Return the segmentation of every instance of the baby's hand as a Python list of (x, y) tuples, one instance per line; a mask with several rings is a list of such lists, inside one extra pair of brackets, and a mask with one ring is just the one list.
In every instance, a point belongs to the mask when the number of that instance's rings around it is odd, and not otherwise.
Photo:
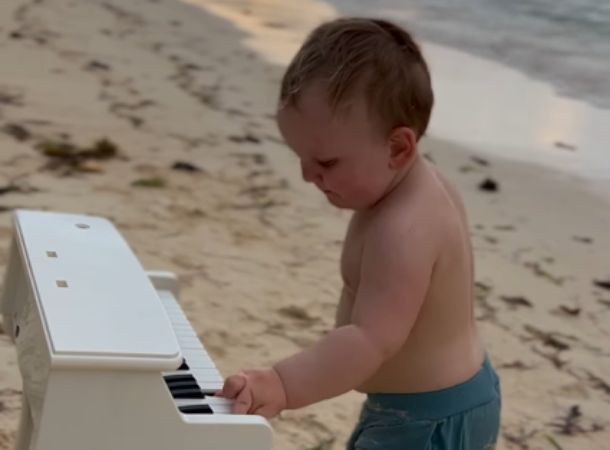
[(287, 407), (287, 401), (283, 385), (279, 376), (275, 370), (270, 369), (268, 370), (247, 370), (231, 376), (226, 379), (222, 390), (215, 394), (223, 397), (234, 400), (233, 414), (253, 414), (260, 415), (268, 419), (274, 417)]

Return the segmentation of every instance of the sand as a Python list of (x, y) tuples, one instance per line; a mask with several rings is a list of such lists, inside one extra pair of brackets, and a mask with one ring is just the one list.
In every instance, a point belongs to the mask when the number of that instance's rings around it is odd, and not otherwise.
[[(313, 342), (330, 329), (340, 286), (338, 259), (348, 212), (333, 209), (319, 193), (301, 181), (296, 159), (282, 143), (272, 118), (282, 66), (270, 64), (244, 44), (248, 36), (223, 19), (174, 0), (37, 1), (5, 0), (0, 4), (0, 272), (5, 269), (11, 232), (11, 209), (30, 208), (102, 215), (114, 221), (147, 269), (173, 270), (180, 276), (182, 307), (223, 374), (227, 375), (242, 368), (263, 367)], [(540, 165), (511, 161), (432, 136), (425, 139), (421, 148), (461, 190), (469, 213), (477, 260), (477, 315), (486, 347), (502, 378), (504, 405), (500, 449), (610, 449), (610, 290), (594, 283), (610, 280), (609, 256), (610, 201), (594, 192), (588, 180)], [(273, 421), (276, 450), (340, 450), (356, 419), (363, 395), (352, 393), (297, 411), (287, 411)], [(5, 334), (0, 334), (0, 449), (10, 449), (18, 420), (21, 383), (13, 347)], [(276, 30), (288, 26), (285, 22), (258, 21), (260, 26)], [(479, 187), (488, 178), (498, 189), (484, 190)], [(52, 149), (64, 157), (47, 156)]]

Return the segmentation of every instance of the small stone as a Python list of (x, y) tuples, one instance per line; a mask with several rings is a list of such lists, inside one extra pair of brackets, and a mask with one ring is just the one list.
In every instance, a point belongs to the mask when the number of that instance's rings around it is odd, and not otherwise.
[(480, 190), (487, 192), (496, 192), (499, 190), (499, 186), (497, 182), (491, 178), (487, 178), (481, 182), (478, 186)]

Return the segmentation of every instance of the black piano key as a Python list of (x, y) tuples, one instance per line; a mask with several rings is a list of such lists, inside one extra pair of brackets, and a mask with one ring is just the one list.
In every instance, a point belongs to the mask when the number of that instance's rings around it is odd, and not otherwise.
[(164, 376), (164, 380), (168, 383), (181, 381), (185, 381), (196, 382), (195, 378), (190, 374), (177, 374), (173, 375), (166, 375)]
[[(179, 394), (185, 392), (185, 391), (196, 392), (198, 397), (201, 391), (199, 387), (195, 385), (195, 386), (190, 385), (192, 386), (177, 387), (175, 388), (171, 387), (169, 388), (171, 395), (175, 397), (175, 394)], [(205, 396), (202, 392), (201, 394), (201, 398), (205, 397)]]
[(214, 396), (218, 390), (219, 389), (214, 389), (202, 388), (201, 390), (205, 397), (206, 396)]
[(190, 370), (190, 368), (187, 363), (185, 359), (183, 357), (182, 363), (178, 369), (176, 370)]
[(213, 414), (213, 410), (211, 409), (209, 405), (183, 405), (185, 406), (180, 406), (179, 409), (182, 413), (189, 414)]
[(185, 388), (181, 389), (171, 390), (171, 394), (173, 398), (178, 399), (203, 399), (204, 395), (200, 388)]
[(200, 387), (196, 382), (188, 381), (181, 381), (175, 382), (176, 381), (172, 382), (166, 383), (168, 387), (172, 390), (184, 388), (195, 388), (200, 389)]

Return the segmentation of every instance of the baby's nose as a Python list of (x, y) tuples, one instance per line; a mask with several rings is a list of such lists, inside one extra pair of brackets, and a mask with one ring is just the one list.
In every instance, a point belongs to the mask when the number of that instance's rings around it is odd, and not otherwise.
[(302, 177), (305, 182), (313, 182), (316, 180), (317, 176), (315, 168), (310, 164), (302, 163), (301, 162), (301, 167)]

